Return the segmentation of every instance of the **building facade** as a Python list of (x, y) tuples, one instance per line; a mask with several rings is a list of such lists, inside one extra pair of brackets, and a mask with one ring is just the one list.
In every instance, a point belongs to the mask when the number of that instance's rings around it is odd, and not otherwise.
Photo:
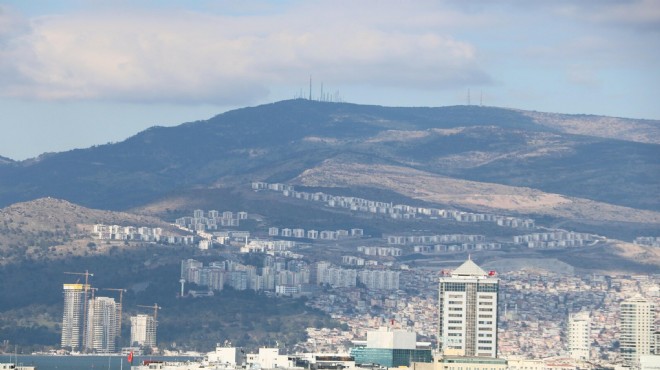
[(81, 284), (63, 284), (64, 301), (64, 305), (62, 325), (61, 348), (78, 349), (82, 343), (83, 329), (85, 292), (89, 289), (89, 285)]
[(88, 307), (87, 324), (85, 340), (85, 348), (96, 353), (114, 353), (116, 348), (116, 344), (118, 324), (118, 306), (113, 298), (105, 297), (97, 297), (89, 301)]
[(590, 357), (591, 337), (591, 320), (588, 312), (582, 312), (575, 314), (571, 314), (569, 317), (568, 332), (568, 348), (570, 356), (574, 359), (588, 361)]
[(487, 357), (496, 358), (497, 354), (498, 309), (497, 309), (499, 280), (494, 276), (494, 272), (488, 273), (475, 264), (472, 260), (468, 260), (447, 276), (440, 278), (439, 289), (439, 330), (438, 341), (439, 351), (446, 355)]
[(621, 322), (620, 333), (620, 348), (622, 357), (625, 365), (632, 366), (638, 366), (640, 357), (644, 355), (650, 355), (653, 343), (653, 327), (655, 316), (653, 304), (639, 295), (622, 302), (620, 308), (620, 318)]
[(353, 341), (354, 346), (349, 353), (354, 359), (356, 364), (365, 366), (374, 364), (384, 367), (392, 368), (393, 367), (410, 366), (412, 362), (427, 363), (432, 363), (432, 352), (430, 347), (430, 343), (418, 343), (416, 340), (416, 333), (405, 330), (398, 330), (387, 327), (382, 327), (377, 330), (367, 332), (367, 337), (366, 341)]
[(156, 343), (157, 326), (154, 317), (146, 314), (138, 314), (140, 315), (130, 317), (131, 323), (131, 345), (147, 347), (155, 347), (157, 342)]

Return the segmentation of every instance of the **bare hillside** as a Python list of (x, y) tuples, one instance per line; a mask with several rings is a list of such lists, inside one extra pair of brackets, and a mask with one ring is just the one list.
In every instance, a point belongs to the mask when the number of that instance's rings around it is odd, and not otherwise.
[(329, 160), (316, 167), (303, 172), (294, 182), (305, 186), (329, 186), (340, 187), (361, 186), (392, 190), (406, 196), (430, 202), (451, 205), (479, 211), (502, 211), (506, 213), (537, 214), (579, 220), (608, 221), (623, 221), (660, 224), (660, 213), (612, 205), (600, 202), (543, 192), (535, 189), (455, 179), (409, 168), (389, 165), (376, 164), (346, 163), (334, 160)]

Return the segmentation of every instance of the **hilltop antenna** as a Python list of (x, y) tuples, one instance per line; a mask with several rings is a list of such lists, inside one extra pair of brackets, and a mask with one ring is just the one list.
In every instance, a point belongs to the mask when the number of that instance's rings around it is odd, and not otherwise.
[(481, 90), (480, 93), (480, 106), (483, 106), (483, 90)]
[(323, 90), (323, 83), (321, 83), (321, 89), (320, 96), (321, 96), (320, 100), (323, 101), (324, 101)]
[(309, 100), (312, 100), (312, 77), (310, 74), (309, 85)]
[(468, 87), (467, 98), (467, 105), (470, 106), (471, 104), (470, 90)]

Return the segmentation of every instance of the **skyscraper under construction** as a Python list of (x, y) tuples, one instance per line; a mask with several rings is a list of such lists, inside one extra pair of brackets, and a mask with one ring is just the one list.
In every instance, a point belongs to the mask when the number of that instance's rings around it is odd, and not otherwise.
[(63, 284), (64, 298), (64, 305), (62, 325), (61, 347), (74, 350), (79, 348), (82, 343), (84, 317), (85, 293), (89, 289), (89, 285), (83, 284)]
[(97, 353), (111, 353), (115, 352), (118, 326), (118, 307), (113, 298), (105, 297), (97, 297), (89, 301), (88, 309), (86, 335), (84, 341), (84, 345), (87, 350)]

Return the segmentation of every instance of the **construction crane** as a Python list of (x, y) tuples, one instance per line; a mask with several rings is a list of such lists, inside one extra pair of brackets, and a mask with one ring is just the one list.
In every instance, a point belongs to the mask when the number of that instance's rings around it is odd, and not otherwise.
[(118, 320), (118, 324), (117, 337), (119, 338), (119, 342), (121, 342), (121, 338), (122, 318), (122, 312), (123, 304), (122, 306), (123, 297), (123, 293), (127, 291), (126, 289), (118, 288), (102, 288), (102, 290), (112, 291), (116, 291), (119, 292), (119, 301), (118, 316), (119, 316)]
[[(88, 304), (87, 300), (89, 285), (89, 278), (95, 275), (87, 270), (83, 273), (79, 272), (64, 272), (64, 274), (75, 275), (81, 275), (85, 276), (85, 283), (83, 287), (84, 291), (83, 314), (83, 326), (82, 335), (84, 339), (86, 335), (87, 317), (87, 304)], [(83, 346), (84, 340), (81, 342), (81, 350)]]
[(137, 305), (137, 307), (150, 308), (154, 309), (154, 320), (157, 326), (157, 318), (158, 310), (163, 308), (154, 303), (154, 305), (152, 306), (141, 305)]

